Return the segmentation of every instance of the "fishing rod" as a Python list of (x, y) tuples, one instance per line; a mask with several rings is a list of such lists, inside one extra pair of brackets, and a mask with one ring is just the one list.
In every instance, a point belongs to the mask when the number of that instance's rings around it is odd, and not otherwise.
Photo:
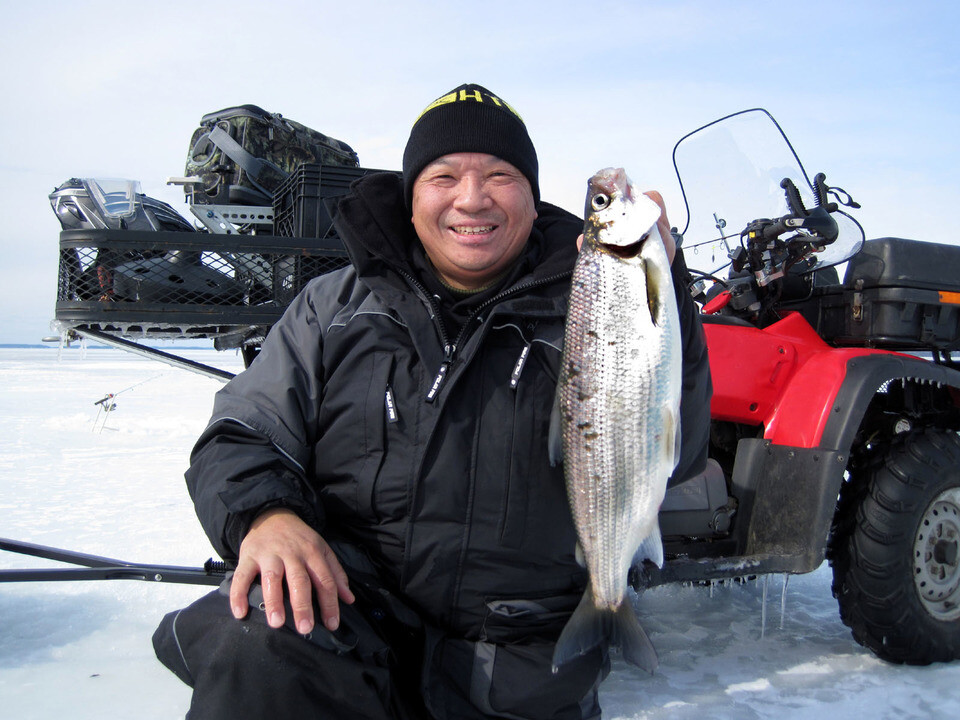
[(92, 429), (95, 429), (100, 419), (101, 413), (103, 414), (103, 423), (100, 428), (101, 432), (105, 429), (107, 418), (110, 412), (116, 410), (116, 404), (113, 400), (119, 395), (136, 388), (146, 383), (163, 376), (165, 373), (160, 373), (150, 378), (143, 380), (115, 393), (108, 393), (102, 398), (94, 402), (94, 406), (98, 406), (98, 411)]

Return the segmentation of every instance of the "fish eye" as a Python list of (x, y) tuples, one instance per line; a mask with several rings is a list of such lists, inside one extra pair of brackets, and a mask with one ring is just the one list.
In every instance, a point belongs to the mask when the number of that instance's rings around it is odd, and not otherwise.
[(591, 206), (596, 212), (604, 209), (610, 205), (611, 199), (609, 196), (603, 193), (598, 193), (591, 198)]

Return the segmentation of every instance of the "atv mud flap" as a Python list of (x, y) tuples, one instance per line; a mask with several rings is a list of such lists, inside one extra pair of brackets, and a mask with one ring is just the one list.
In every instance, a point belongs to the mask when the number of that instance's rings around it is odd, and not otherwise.
[(846, 456), (836, 451), (775, 445), (766, 440), (750, 439), (740, 441), (733, 477), (734, 495), (740, 498), (742, 518), (750, 518), (745, 528), (738, 528), (739, 540), (745, 556), (767, 556), (770, 562), (778, 566), (772, 572), (804, 573), (813, 571), (822, 563), (846, 463)]
[(630, 583), (637, 589), (675, 582), (698, 582), (773, 573), (801, 574), (813, 571), (821, 565), (825, 557), (827, 541), (846, 464), (846, 455), (836, 451), (777, 445), (762, 439), (744, 439), (739, 442), (733, 477), (732, 495), (739, 500), (729, 551), (718, 557), (698, 558), (683, 556), (669, 559), (661, 569), (649, 564), (634, 569)]

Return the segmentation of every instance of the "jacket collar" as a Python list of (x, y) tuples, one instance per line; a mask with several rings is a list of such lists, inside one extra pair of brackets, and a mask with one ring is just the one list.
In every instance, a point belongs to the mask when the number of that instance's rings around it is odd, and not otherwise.
[[(417, 273), (411, 261), (411, 245), (419, 242), (404, 202), (402, 180), (397, 173), (373, 173), (353, 182), (350, 193), (342, 198), (338, 205), (335, 226), (360, 277), (372, 287), (383, 282), (391, 283), (404, 282), (400, 277), (387, 278), (399, 272), (416, 277)], [(571, 273), (577, 252), (575, 242), (583, 223), (573, 215), (542, 201), (538, 207), (539, 216), (532, 230), (539, 250), (539, 258), (527, 275), (518, 279), (518, 283), (535, 282)]]

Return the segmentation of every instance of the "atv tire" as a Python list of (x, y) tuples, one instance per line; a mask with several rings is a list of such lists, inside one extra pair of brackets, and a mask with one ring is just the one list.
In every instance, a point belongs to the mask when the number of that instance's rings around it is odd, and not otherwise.
[(901, 435), (850, 469), (850, 479), (842, 489), (830, 544), (830, 559), (833, 570), (833, 594), (838, 600), (841, 620), (851, 629), (854, 638), (885, 661), (921, 665), (960, 658), (960, 478), (960, 439), (956, 432), (940, 429), (924, 429)]

